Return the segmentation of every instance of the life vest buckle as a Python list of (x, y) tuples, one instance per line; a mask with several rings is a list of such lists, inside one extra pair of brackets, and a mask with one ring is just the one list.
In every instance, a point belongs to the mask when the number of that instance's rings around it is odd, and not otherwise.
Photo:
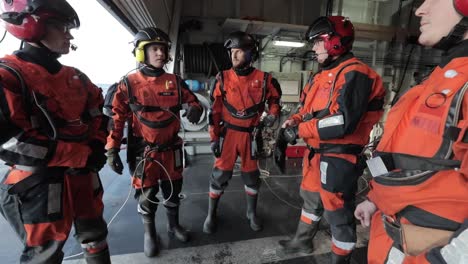
[(84, 124), (81, 119), (82, 118), (77, 118), (79, 119), (67, 120), (67, 125), (70, 126), (80, 126), (84, 125)]
[(245, 110), (238, 110), (236, 114), (236, 115), (240, 117), (244, 117), (246, 114)]

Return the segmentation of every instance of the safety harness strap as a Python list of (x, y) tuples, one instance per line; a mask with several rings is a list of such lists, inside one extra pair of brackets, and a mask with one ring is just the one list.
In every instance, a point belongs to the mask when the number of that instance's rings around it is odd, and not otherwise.
[[(415, 251), (424, 251), (425, 247), (434, 247), (435, 243), (439, 243), (442, 241), (448, 241), (454, 231), (458, 230), (461, 224), (452, 220), (440, 216), (414, 206), (407, 206), (393, 217), (382, 213), (381, 216), (384, 227), (387, 234), (394, 242), (394, 244), (407, 254), (414, 255)], [(407, 220), (412, 224), (405, 224), (401, 222), (402, 217)], [(423, 237), (416, 237), (415, 234), (418, 234)]]
[[(358, 65), (362, 63), (358, 62), (352, 62), (345, 65), (341, 68), (338, 71), (335, 77), (331, 88), (330, 91), (329, 99), (325, 108), (311, 113), (307, 113), (303, 116), (303, 120), (306, 121), (310, 120), (313, 118), (322, 118), (326, 116), (330, 115), (329, 106), (330, 108), (332, 96), (335, 89), (336, 83), (341, 72), (346, 68), (353, 65)], [(383, 109), (384, 102), (384, 98), (373, 98), (368, 104), (367, 111), (379, 111)], [(311, 84), (311, 77), (309, 77), (309, 84)]]
[(0, 61), (0, 68), (2, 68), (6, 70), (14, 76), (20, 84), (21, 88), (22, 98), (25, 109), (27, 114), (30, 114), (32, 111), (32, 98), (30, 94), (29, 90), (20, 72), (13, 67), (9, 65), (7, 61)]
[(165, 143), (160, 144), (156, 143), (152, 143), (146, 142), (147, 146), (149, 146), (150, 149), (155, 151), (158, 152), (165, 152), (171, 150), (179, 149), (180, 148), (180, 144), (176, 144), (179, 143), (180, 139), (177, 135), (176, 137)]
[(225, 121), (223, 121), (225, 129), (226, 128), (231, 129), (237, 131), (249, 133), (253, 132), (256, 127), (257, 126), (249, 127), (243, 127), (232, 124)]
[[(21, 87), (22, 98), (25, 112), (29, 115), (31, 124), (33, 128), (45, 128), (49, 126), (53, 126), (56, 128), (63, 128), (70, 125), (85, 123), (89, 123), (92, 118), (89, 112), (85, 111), (81, 114), (81, 118), (76, 120), (71, 121), (55, 116), (51, 115), (47, 108), (47, 97), (37, 92), (29, 91), (25, 81), (20, 72), (13, 67), (9, 65), (7, 61), (0, 61), (0, 67), (11, 73), (18, 81)], [(87, 139), (89, 135), (88, 130), (86, 132), (80, 135), (72, 136), (60, 134), (60, 133), (56, 135), (57, 139), (68, 141), (78, 142)], [(44, 115), (48, 115), (45, 117), (49, 123), (45, 124), (39, 122), (43, 118), (39, 118), (38, 113), (33, 113), (32, 106), (37, 105), (41, 110), (40, 112)], [(85, 86), (87, 84), (83, 78), (87, 78), (82, 72), (77, 69), (74, 69)]]
[[(416, 156), (407, 154), (396, 153), (378, 152), (373, 153), (380, 159), (388, 172), (392, 171), (396, 169), (407, 170), (424, 170), (431, 171), (452, 170), (460, 167), (461, 161), (457, 160), (441, 159), (432, 158)], [(372, 175), (376, 177), (380, 175)]]
[(262, 97), (260, 101), (256, 104), (250, 107), (243, 110), (238, 110), (227, 101), (226, 97), (226, 93), (224, 87), (224, 77), (222, 71), (217, 77), (220, 84), (220, 89), (223, 100), (223, 104), (232, 116), (238, 119), (249, 119), (255, 117), (259, 112), (263, 111), (265, 106), (266, 90), (269, 73), (264, 73), (262, 92)]
[[(177, 105), (166, 108), (161, 107), (157, 106), (152, 106), (142, 105), (135, 101), (135, 97), (133, 94), (131, 85), (126, 75), (123, 79), (124, 84), (127, 88), (129, 102), (129, 106), (131, 110), (140, 122), (146, 126), (151, 128), (156, 129), (164, 128), (170, 125), (176, 118), (176, 114), (181, 110), (182, 106), (182, 97), (180, 85), (180, 80), (178, 76), (176, 76), (177, 81), (178, 101)], [(160, 121), (152, 121), (145, 118), (140, 113), (149, 112), (159, 112), (161, 111), (172, 112), (174, 115), (164, 120)]]
[(363, 147), (364, 146), (352, 144), (330, 144), (326, 143), (328, 144), (320, 144), (320, 148), (314, 148), (308, 144), (307, 147), (311, 152), (322, 154), (327, 153), (331, 153), (352, 154), (361, 154)]

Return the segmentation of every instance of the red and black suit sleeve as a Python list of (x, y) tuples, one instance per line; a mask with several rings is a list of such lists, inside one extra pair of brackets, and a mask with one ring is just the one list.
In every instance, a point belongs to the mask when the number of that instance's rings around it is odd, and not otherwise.
[(332, 96), (331, 102), (329, 108), (329, 114), (321, 118), (315, 118), (310, 121), (304, 122), (299, 125), (299, 136), (305, 138), (319, 138), (322, 140), (341, 138), (354, 132), (363, 116), (368, 110), (369, 100), (373, 90), (376, 79), (372, 78), (368, 75), (360, 71), (354, 70), (343, 73), (344, 83), (334, 89), (337, 89)]

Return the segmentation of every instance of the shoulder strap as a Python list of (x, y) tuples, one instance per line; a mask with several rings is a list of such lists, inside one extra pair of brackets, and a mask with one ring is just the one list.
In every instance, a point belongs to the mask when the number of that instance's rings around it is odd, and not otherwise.
[(122, 81), (127, 88), (127, 95), (129, 100), (129, 104), (134, 104), (135, 102), (133, 95), (132, 89), (127, 75), (122, 78)]
[(73, 68), (75, 71), (78, 77), (82, 83), (85, 88), (90, 82), (91, 84), (91, 80), (87, 77), (87, 75), (83, 73), (83, 72), (76, 68)]
[(336, 74), (331, 88), (330, 91), (328, 102), (326, 107), (324, 108), (327, 109), (330, 107), (331, 101), (332, 96), (336, 86), (337, 81), (339, 76), (343, 71), (345, 69), (350, 66), (354, 65), (363, 64), (361, 63), (356, 61), (344, 65), (344, 66), (340, 68)]
[(216, 78), (220, 84), (220, 91), (223, 98), (224, 99), (226, 93), (224, 87), (224, 71), (220, 71), (222, 72), (219, 72), (217, 76), (216, 77)]
[(270, 75), (269, 73), (265, 72), (264, 71), (263, 87), (262, 94), (262, 98), (260, 102), (258, 103), (260, 104), (265, 102), (267, 86), (267, 82)]
[[(149, 112), (166, 111), (170, 111), (174, 113), (180, 110), (181, 104), (171, 107), (167, 109), (159, 107), (149, 106), (140, 105), (135, 103), (135, 97), (133, 96), (133, 92), (127, 75), (122, 78), (122, 82), (123, 82), (127, 88), (127, 92), (129, 100), (129, 107), (133, 113), (141, 123), (149, 127), (154, 129), (165, 128), (176, 119), (174, 114), (167, 119), (160, 121), (151, 121), (141, 116), (140, 112)], [(181, 88), (179, 83), (177, 83), (177, 87), (179, 95), (179, 104), (181, 101)]]
[(182, 79), (179, 75), (175, 75), (178, 95), (178, 106), (181, 107), (182, 105), (182, 88), (180, 84), (183, 80)]
[(14, 76), (20, 84), (21, 88), (22, 97), (25, 109), (27, 114), (31, 114), (32, 112), (32, 98), (28, 88), (24, 79), (21, 73), (13, 67), (7, 64), (10, 64), (6, 61), (2, 60), (1, 62), (0, 60), (0, 68), (2, 68), (6, 70)]
[[(336, 74), (331, 87), (327, 104), (323, 109), (316, 111), (315, 112), (306, 114), (308, 117), (306, 118), (322, 118), (330, 114), (329, 109), (329, 108), (331, 104), (331, 99), (339, 76), (343, 71), (346, 68), (353, 65), (361, 64), (363, 63), (357, 62), (353, 62), (346, 64), (340, 68)], [(309, 88), (307, 92), (309, 92), (312, 86), (310, 84), (313, 75), (312, 74), (309, 76), (308, 85), (309, 83)], [(307, 95), (308, 94), (303, 91), (306, 95), (307, 97)], [(305, 97), (303, 100), (305, 101)]]

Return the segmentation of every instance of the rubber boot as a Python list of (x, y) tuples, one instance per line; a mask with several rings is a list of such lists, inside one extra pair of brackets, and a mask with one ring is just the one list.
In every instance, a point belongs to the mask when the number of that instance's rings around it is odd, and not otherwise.
[(263, 228), (261, 219), (257, 216), (256, 211), (258, 196), (259, 195), (254, 195), (254, 196), (246, 194), (247, 206), (247, 217), (249, 221), (251, 229), (254, 231), (259, 231)]
[(284, 252), (289, 254), (290, 253), (299, 253), (297, 252), (309, 254), (313, 252), (313, 245), (312, 241), (318, 230), (320, 221), (314, 222), (311, 224), (304, 223), (303, 221), (299, 221), (297, 229), (294, 237), (290, 240), (280, 240), (279, 243), (282, 247)]
[(105, 248), (105, 249), (95, 253), (91, 254), (87, 252), (84, 253), (86, 262), (88, 264), (109, 264), (111, 263), (110, 256), (108, 248)]
[(144, 252), (147, 257), (152, 257), (156, 256), (159, 252), (159, 248), (157, 239), (157, 235), (155, 223), (155, 215), (153, 214), (149, 214), (147, 215), (142, 215), (142, 219), (144, 228)]
[(180, 241), (185, 243), (189, 240), (189, 236), (187, 231), (182, 227), (179, 224), (179, 207), (166, 207), (168, 223), (168, 233), (170, 237), (174, 237)]
[(213, 198), (209, 197), (209, 203), (208, 214), (205, 220), (203, 227), (203, 232), (209, 234), (216, 232), (217, 224), (216, 220), (217, 216), (217, 211), (218, 203), (220, 198)]
[(340, 255), (335, 254), (337, 253), (332, 252), (331, 259), (331, 264), (349, 264), (351, 259), (351, 254), (345, 255), (346, 256)]

